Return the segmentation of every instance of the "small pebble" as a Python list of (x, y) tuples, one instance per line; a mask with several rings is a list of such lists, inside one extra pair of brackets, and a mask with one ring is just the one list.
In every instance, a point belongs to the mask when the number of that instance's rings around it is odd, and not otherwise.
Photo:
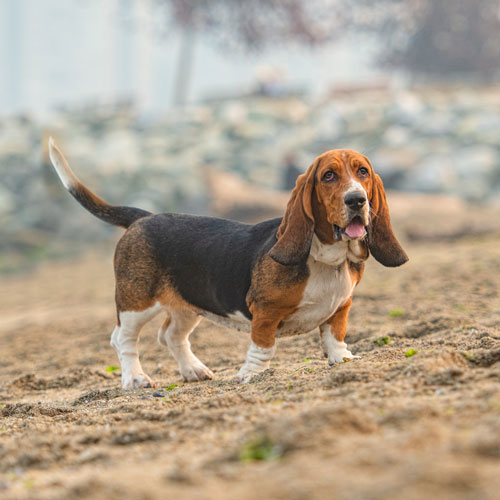
[(158, 392), (154, 392), (153, 395), (153, 397), (164, 397), (164, 394), (162, 394)]

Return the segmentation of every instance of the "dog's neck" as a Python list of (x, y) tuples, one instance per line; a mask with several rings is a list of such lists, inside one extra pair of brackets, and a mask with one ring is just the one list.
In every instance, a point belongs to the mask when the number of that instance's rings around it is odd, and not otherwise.
[(313, 234), (309, 257), (316, 261), (318, 261), (333, 266), (340, 266), (347, 260), (351, 262), (358, 263), (366, 259), (368, 256), (365, 246), (361, 240), (340, 241), (330, 244), (322, 243), (316, 234)]

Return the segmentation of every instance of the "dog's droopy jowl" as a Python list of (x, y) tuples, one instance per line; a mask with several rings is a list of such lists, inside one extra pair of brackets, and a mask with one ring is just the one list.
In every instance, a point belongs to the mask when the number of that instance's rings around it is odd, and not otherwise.
[(189, 335), (203, 318), (250, 333), (251, 341), (246, 360), (236, 376), (244, 382), (268, 367), (275, 352), (276, 337), (306, 333), (319, 327), (322, 348), (331, 365), (353, 357), (344, 341), (353, 291), (363, 275), (365, 261), (370, 253), (385, 266), (399, 266), (409, 259), (393, 234), (383, 184), (366, 157), (352, 150), (332, 150), (320, 155), (297, 181), (283, 217), (251, 225), (218, 218), (175, 214), (154, 215), (142, 209), (109, 205), (86, 188), (73, 173), (61, 152), (51, 139), (49, 143), (50, 158), (64, 186), (83, 207), (103, 221), (126, 229), (116, 248), (115, 259), (117, 324), (111, 336), (111, 344), (117, 352), (121, 364), (123, 388), (149, 387), (155, 384), (143, 371), (138, 354), (138, 337), (144, 324), (162, 312), (165, 319), (158, 333), (158, 341), (172, 351), (184, 381), (194, 381), (213, 378), (213, 373), (191, 352)]

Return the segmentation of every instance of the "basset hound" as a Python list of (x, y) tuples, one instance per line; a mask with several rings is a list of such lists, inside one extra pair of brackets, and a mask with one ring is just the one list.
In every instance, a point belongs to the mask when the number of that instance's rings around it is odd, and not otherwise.
[(256, 374), (267, 368), (275, 352), (275, 337), (307, 333), (319, 327), (322, 348), (331, 366), (353, 356), (344, 341), (353, 291), (363, 275), (365, 261), (370, 253), (385, 266), (399, 266), (407, 261), (408, 257), (393, 234), (383, 184), (366, 157), (352, 150), (333, 150), (320, 155), (297, 181), (283, 217), (251, 225), (218, 218), (167, 213), (155, 215), (141, 209), (109, 205), (86, 188), (73, 173), (63, 155), (51, 139), (49, 143), (50, 158), (64, 186), (83, 207), (105, 222), (125, 228), (126, 232), (118, 242), (114, 259), (116, 286), (117, 325), (111, 336), (111, 344), (117, 352), (121, 364), (123, 389), (155, 386), (142, 369), (138, 354), (139, 333), (143, 325), (161, 312), (167, 317), (158, 332), (158, 341), (169, 348), (178, 363), (180, 373), (186, 382), (209, 379), (214, 375), (191, 351), (188, 337), (202, 318), (251, 333), (251, 343), (244, 363), (236, 377), (246, 383)]

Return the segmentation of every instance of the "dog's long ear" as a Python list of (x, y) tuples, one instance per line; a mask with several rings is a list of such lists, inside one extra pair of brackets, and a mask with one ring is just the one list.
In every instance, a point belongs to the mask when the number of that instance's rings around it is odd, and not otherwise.
[(389, 211), (382, 181), (380, 177), (374, 173), (371, 201), (370, 199), (372, 216), (369, 228), (368, 242), (370, 251), (377, 261), (388, 267), (396, 267), (401, 265), (408, 261), (408, 256), (399, 243), (396, 238), (391, 227)]
[(277, 233), (277, 241), (268, 254), (277, 262), (284, 265), (297, 265), (306, 260), (309, 255), (315, 224), (312, 208), (312, 199), (315, 183), (315, 175), (319, 162), (317, 159), (308, 169), (305, 173), (299, 176), (290, 198), (282, 221)]

